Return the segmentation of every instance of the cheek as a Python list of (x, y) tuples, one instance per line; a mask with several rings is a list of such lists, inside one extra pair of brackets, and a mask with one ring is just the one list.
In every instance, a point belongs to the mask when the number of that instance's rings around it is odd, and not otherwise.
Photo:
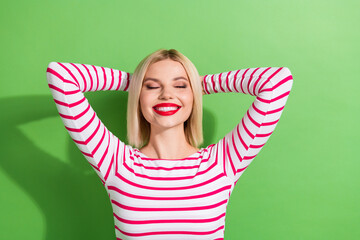
[(139, 99), (139, 103), (140, 111), (146, 120), (148, 120), (148, 117), (151, 116), (153, 109), (152, 111), (152, 107), (154, 103), (154, 96), (151, 94), (140, 94)]
[(187, 92), (186, 97), (190, 103), (191, 102), (194, 100), (194, 95), (192, 91), (191, 90)]
[(139, 98), (139, 103), (140, 111), (143, 112), (143, 109), (146, 108), (146, 102), (147, 104), (146, 95), (145, 97), (142, 93)]
[(146, 104), (147, 102), (145, 98), (144, 97), (140, 97), (139, 100), (139, 111), (140, 113), (147, 122), (149, 122), (150, 118), (148, 107)]
[(193, 104), (194, 99), (192, 91), (188, 91), (190, 92), (187, 92), (187, 94), (184, 94), (184, 98), (187, 103), (191, 105)]

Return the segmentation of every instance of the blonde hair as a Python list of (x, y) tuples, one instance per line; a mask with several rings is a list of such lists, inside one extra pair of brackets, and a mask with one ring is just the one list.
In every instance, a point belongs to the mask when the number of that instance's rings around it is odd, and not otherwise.
[(193, 93), (193, 108), (189, 117), (184, 124), (184, 130), (186, 138), (189, 144), (195, 147), (199, 147), (203, 143), (202, 122), (202, 87), (198, 72), (193, 63), (185, 56), (175, 49), (165, 50), (167, 49), (160, 49), (145, 57), (137, 66), (131, 78), (128, 93), (127, 120), (127, 135), (128, 143), (138, 148), (144, 146), (149, 142), (150, 134), (150, 125), (141, 113), (139, 99), (143, 83), (144, 77), (149, 66), (153, 63), (168, 59), (181, 63), (187, 73)]

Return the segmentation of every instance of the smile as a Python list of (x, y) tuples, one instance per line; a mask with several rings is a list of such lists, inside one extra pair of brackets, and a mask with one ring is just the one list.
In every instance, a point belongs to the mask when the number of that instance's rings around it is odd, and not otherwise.
[(153, 110), (158, 114), (163, 116), (167, 116), (175, 114), (180, 108), (181, 107), (153, 107)]

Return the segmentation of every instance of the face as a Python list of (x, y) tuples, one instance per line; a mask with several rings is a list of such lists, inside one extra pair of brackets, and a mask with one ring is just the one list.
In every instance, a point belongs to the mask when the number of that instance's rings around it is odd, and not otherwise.
[(181, 63), (170, 59), (166, 59), (152, 64), (149, 66), (145, 75), (140, 95), (140, 108), (144, 117), (151, 125), (151, 130), (162, 130), (174, 127), (183, 126), (184, 122), (188, 119), (192, 111), (193, 103), (193, 93), (191, 88), (190, 81), (184, 68)]

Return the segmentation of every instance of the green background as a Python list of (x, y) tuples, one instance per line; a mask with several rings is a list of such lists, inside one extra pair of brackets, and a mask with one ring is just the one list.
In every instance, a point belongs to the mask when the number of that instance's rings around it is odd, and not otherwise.
[[(8, 240), (17, 239), (55, 240), (70, 239), (115, 239), (115, 235), (111, 204), (100, 180), (72, 141), (59, 116), (46, 81), (46, 69), (49, 62), (54, 61), (92, 64), (132, 72), (143, 57), (160, 48), (175, 48), (192, 60), (201, 75), (252, 67), (288, 67), (293, 74), (294, 84), (281, 118), (271, 138), (239, 180), (230, 199), (226, 214), (225, 239), (360, 239), (360, 179), (359, 175), (360, 161), (355, 149), (359, 142), (359, 54), (359, 1), (270, 0), (224, 1), (207, 0), (159, 1), (72, 0), (52, 1), (5, 1), (0, 4), (1, 32), (0, 143), (0, 239)], [(204, 146), (217, 142), (239, 122), (254, 99), (253, 96), (233, 93), (204, 95)], [(111, 131), (121, 139), (125, 139), (127, 92), (106, 91), (86, 94), (95, 111)]]

